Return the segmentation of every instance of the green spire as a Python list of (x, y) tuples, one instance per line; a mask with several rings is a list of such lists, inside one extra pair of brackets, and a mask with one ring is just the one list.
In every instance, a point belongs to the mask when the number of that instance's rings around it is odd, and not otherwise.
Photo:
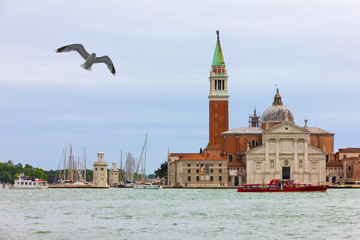
[(225, 64), (221, 48), (220, 43), (219, 36), (219, 32), (218, 30), (216, 31), (217, 35), (217, 42), (215, 51), (213, 60), (212, 65), (215, 66), (225, 66)]

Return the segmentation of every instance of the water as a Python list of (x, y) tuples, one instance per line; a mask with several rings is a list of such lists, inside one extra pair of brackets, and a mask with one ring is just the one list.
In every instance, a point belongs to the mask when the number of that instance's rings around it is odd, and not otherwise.
[(220, 190), (188, 189), (140, 190), (128, 189), (66, 189), (22, 190), (0, 189), (0, 239), (183, 239), (340, 239), (360, 239), (360, 189), (330, 189), (325, 193), (237, 193), (235, 189)]

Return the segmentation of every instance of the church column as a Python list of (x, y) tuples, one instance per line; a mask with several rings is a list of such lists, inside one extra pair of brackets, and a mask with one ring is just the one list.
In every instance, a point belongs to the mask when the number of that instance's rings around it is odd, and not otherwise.
[(303, 165), (304, 173), (304, 181), (305, 183), (309, 183), (310, 181), (309, 177), (310, 171), (310, 165), (308, 161), (308, 141), (305, 137), (304, 142), (304, 161)]
[(293, 171), (294, 175), (293, 173), (293, 177), (296, 181), (298, 177), (298, 170), (299, 166), (298, 159), (298, 138), (295, 138), (293, 139), (294, 143), (294, 156)]
[(276, 140), (276, 150), (275, 163), (275, 167), (276, 171), (275, 176), (277, 178), (281, 178), (281, 167), (279, 154), (280, 150), (279, 152), (279, 146), (280, 138), (277, 137), (275, 140)]
[(269, 161), (269, 139), (266, 139), (265, 142), (265, 182), (267, 182), (271, 180), (270, 177), (270, 173), (271, 167)]

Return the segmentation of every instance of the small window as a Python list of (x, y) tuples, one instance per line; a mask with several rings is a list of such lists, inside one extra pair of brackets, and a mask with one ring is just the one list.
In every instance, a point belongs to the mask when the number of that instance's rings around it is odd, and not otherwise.
[(223, 166), (222, 165), (222, 163), (219, 163), (219, 167)]
[(215, 113), (214, 116), (217, 117), (217, 113)]
[(105, 168), (101, 168), (101, 171), (105, 170), (103, 169)]
[(222, 169), (219, 169), (219, 173), (222, 173)]
[(214, 135), (217, 136), (217, 132), (215, 132)]
[(199, 173), (199, 169), (196, 169), (196, 173)]
[(217, 127), (217, 123), (214, 123), (214, 127)]
[(219, 181), (222, 181), (222, 176), (219, 176)]
[(228, 182), (231, 182), (231, 176), (228, 177)]
[(326, 162), (329, 162), (329, 155), (326, 155)]
[(97, 168), (94, 169), (97, 171)]
[(213, 173), (213, 169), (210, 169), (210, 173)]
[(188, 163), (188, 167), (191, 167), (191, 165), (192, 164)]
[(213, 176), (210, 176), (210, 181), (213, 181)]
[(346, 158), (346, 155), (343, 155), (343, 158)]
[(231, 154), (228, 155), (228, 160), (230, 163), (233, 162), (233, 155)]
[(214, 107), (217, 108), (217, 104), (215, 102)]
[(248, 142), (249, 146), (250, 147), (254, 147), (259, 146), (259, 144), (256, 140), (252, 140)]
[(199, 176), (196, 176), (196, 181), (199, 181)]
[(190, 183), (191, 180), (191, 176), (188, 176), (188, 180)]
[(221, 80), (218, 80), (218, 90), (222, 90), (221, 85)]
[(351, 171), (351, 166), (348, 166), (348, 171)]
[(188, 169), (188, 173), (190, 174), (191, 173), (191, 169)]

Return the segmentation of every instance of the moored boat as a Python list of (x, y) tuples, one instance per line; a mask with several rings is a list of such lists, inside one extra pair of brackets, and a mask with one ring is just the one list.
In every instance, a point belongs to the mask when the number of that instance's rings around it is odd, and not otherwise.
[(132, 187), (135, 189), (162, 189), (161, 185), (154, 184), (148, 183), (143, 183), (139, 184), (136, 184)]
[(328, 185), (319, 185), (311, 184), (297, 183), (293, 180), (272, 179), (269, 184), (245, 184), (238, 188), (237, 192), (319, 192), (326, 192)]
[(10, 188), (15, 189), (43, 189), (48, 188), (48, 185), (46, 180), (42, 180), (37, 178), (30, 178), (24, 175), (24, 173), (23, 173), (19, 175), (18, 179), (15, 180), (14, 184), (10, 186)]

